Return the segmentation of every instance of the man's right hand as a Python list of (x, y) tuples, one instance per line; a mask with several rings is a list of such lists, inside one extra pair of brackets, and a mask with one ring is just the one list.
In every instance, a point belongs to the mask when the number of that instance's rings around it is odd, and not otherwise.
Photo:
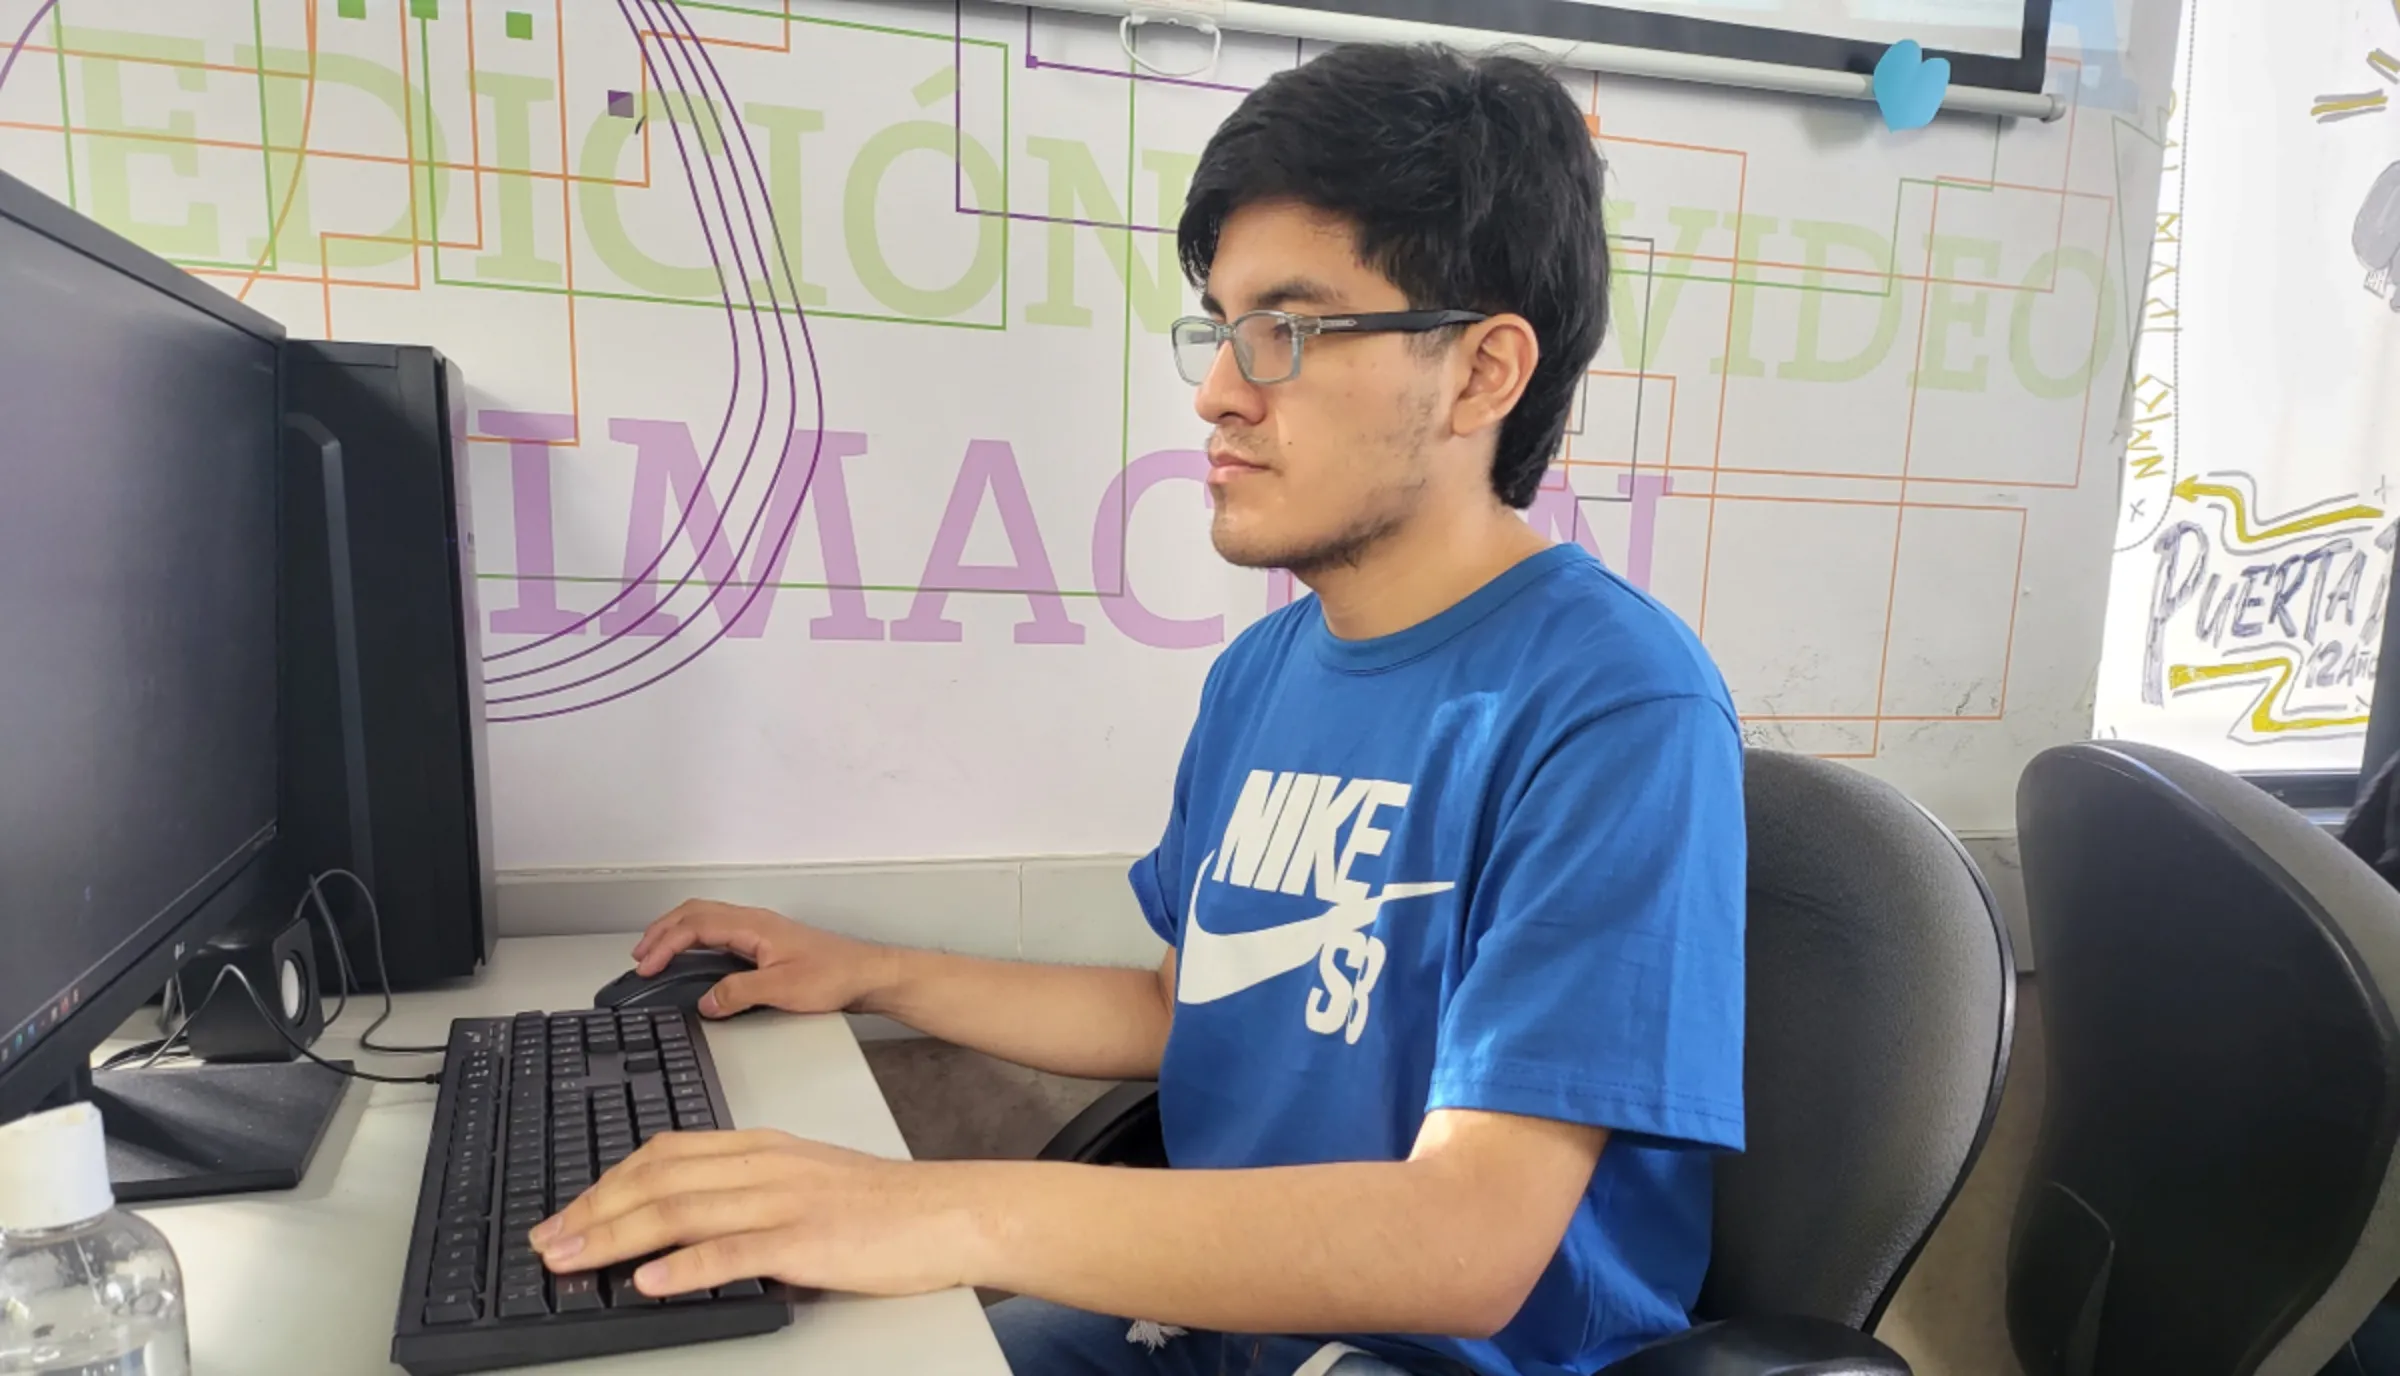
[(638, 973), (655, 976), (676, 955), (695, 946), (726, 950), (752, 960), (758, 969), (727, 976), (703, 997), (698, 1007), (705, 1017), (722, 1018), (762, 1005), (808, 1015), (854, 1010), (891, 982), (897, 955), (889, 948), (819, 930), (767, 910), (696, 899), (687, 901), (649, 927), (633, 948)]

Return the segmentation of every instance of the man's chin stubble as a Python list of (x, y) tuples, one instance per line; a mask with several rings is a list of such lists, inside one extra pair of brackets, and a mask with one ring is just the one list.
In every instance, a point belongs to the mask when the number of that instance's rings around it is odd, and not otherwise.
[(1357, 566), (1369, 550), (1398, 526), (1396, 520), (1353, 531), (1315, 546), (1277, 550), (1243, 543), (1228, 536), (1221, 528), (1212, 529), (1212, 544), (1223, 560), (1240, 568), (1286, 571), (1305, 582), (1319, 573)]

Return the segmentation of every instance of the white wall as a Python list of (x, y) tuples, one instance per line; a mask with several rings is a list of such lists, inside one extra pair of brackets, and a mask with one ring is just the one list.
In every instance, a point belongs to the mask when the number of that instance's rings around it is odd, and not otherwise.
[[(708, 876), (895, 936), (971, 913), (992, 947), (1117, 959), (1131, 951), (1115, 860), (1149, 845), (1209, 657), (1284, 592), (1213, 558), (1191, 451), (1203, 438), (1160, 331), (1190, 303), (1163, 235), (1197, 151), (1245, 88), (1305, 55), (1294, 43), (1233, 36), (1208, 85), (1129, 81), (1111, 24), (1001, 6), (851, 0), (687, 5), (708, 62), (654, 40), (646, 69), (625, 14), (668, 18), (658, 5), (442, 0), (364, 0), (361, 19), (277, 1), (75, 0), (0, 88), (0, 164), (278, 315), (296, 334), (438, 343), (467, 369), (499, 844), (514, 930), (625, 925)], [(2140, 315), (2176, 18), (2173, 0), (2062, 0), (2053, 83), (2076, 107), (2055, 125), (1960, 117), (1895, 135), (1867, 107), (1562, 73), (1611, 162), (1617, 317), (1536, 523), (1593, 547), (1696, 624), (1727, 672), (1755, 742), (1847, 758), (1905, 787), (1967, 834), (2005, 834), (2023, 761), (2088, 731), (2131, 347)], [(710, 89), (710, 109), (646, 92), (681, 71)], [(0, 33), (22, 27), (33, 0), (0, 0)]]
[(2234, 770), (2356, 769), (2359, 761), (2390, 574), (2400, 450), (2392, 445), (2394, 384), (2400, 384), (2400, 298), (2389, 276), (2400, 241), (2400, 124), (2388, 106), (2400, 72), (2400, 14), (2387, 4), (2289, 5), (2260, 0), (2196, 2), (2186, 25), (2173, 153), (2160, 208), (2118, 531), (2098, 721), (2105, 732), (2169, 745)]

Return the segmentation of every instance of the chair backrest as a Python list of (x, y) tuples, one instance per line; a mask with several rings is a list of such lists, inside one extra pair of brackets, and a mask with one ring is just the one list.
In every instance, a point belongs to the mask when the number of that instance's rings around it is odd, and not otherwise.
[(1749, 857), (1746, 1092), (1747, 1152), (1722, 1158), (1718, 1168), (1713, 1258), (1698, 1308), (1702, 1319), (1799, 1314), (1870, 1330), (1968, 1173), (1996, 1112), (2013, 1032), (2015, 973), (2006, 927), (1980, 874), (1950, 832), (1894, 788), (1838, 763), (1752, 750), (1746, 772)]
[(2181, 1376), (2307, 1376), (2333, 1357), (2400, 1273), (2400, 1214), (2395, 1214), (2394, 1141), (2400, 1134), (2400, 1050), (2389, 997), (2400, 984), (2400, 896), (2330, 836), (2250, 784), (2169, 750), (2113, 743), (2064, 747), (2036, 758), (2019, 785), (2018, 816), (2046, 1047), (2045, 1115), (2012, 1237), (2008, 1309), (2012, 1340), (2028, 1376), (2171, 1372)]

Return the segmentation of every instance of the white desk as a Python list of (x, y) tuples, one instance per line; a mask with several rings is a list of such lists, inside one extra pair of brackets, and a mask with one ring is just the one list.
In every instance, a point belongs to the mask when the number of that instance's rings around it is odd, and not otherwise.
[[(435, 1087), (353, 1083), (300, 1189), (211, 1202), (146, 1206), (139, 1211), (167, 1234), (184, 1268), (197, 1376), (342, 1376), (395, 1373), (388, 1356), (408, 1238), (437, 1092)], [(771, 1335), (536, 1369), (582, 1376), (664, 1376), (705, 1370), (713, 1376), (840, 1376), (877, 1371), (927, 1376), (1008, 1376), (1005, 1361), (972, 1293), (958, 1291), (897, 1301), (828, 1296), (801, 1301), (791, 1327)], [(755, 1013), (709, 1027), (708, 1038), (735, 1121), (898, 1159), (908, 1153), (845, 1020)], [(420, 1046), (444, 1042), (451, 1018), (588, 1007), (596, 989), (629, 967), (630, 936), (502, 940), (493, 963), (469, 986), (401, 997), (379, 1041)], [(431, 1070), (438, 1058), (358, 1055), (354, 1038), (380, 1008), (379, 996), (353, 997), (349, 1011), (318, 1050), (380, 1073)]]

